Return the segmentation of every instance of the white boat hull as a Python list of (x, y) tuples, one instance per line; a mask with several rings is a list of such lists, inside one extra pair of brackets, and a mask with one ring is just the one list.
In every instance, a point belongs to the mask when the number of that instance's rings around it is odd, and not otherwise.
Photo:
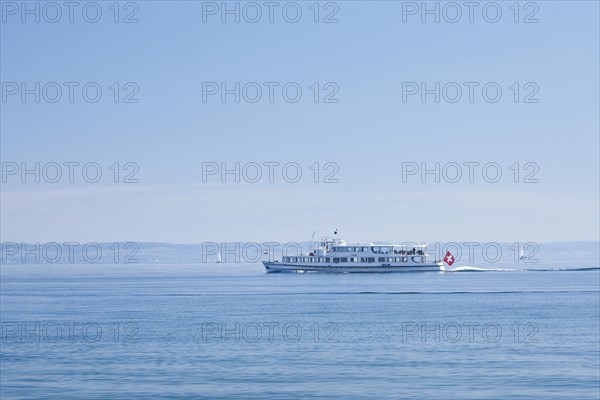
[(296, 263), (285, 263), (274, 261), (262, 261), (268, 273), (277, 272), (314, 272), (337, 273), (378, 273), (401, 272), (435, 272), (444, 271), (445, 268), (442, 262), (436, 263), (431, 263), (409, 264), (404, 263), (400, 264), (386, 263), (329, 263), (325, 264), (317, 263), (302, 264)]

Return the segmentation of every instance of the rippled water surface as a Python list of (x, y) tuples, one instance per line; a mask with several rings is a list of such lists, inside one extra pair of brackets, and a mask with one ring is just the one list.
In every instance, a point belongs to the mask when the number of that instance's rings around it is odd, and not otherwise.
[(64, 398), (223, 398), (283, 399), (287, 398), (520, 399), (599, 399), (599, 366), (600, 272), (597, 268), (569, 271), (462, 271), (439, 273), (361, 274), (267, 274), (257, 265), (223, 265), (1, 266), (2, 351), (0, 382), (2, 399)]

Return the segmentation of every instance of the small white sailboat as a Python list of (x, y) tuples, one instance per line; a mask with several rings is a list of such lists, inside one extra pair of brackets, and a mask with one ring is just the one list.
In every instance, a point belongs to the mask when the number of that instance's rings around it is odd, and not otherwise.
[(524, 253), (524, 249), (522, 245), (520, 248), (519, 256), (519, 260), (523, 261), (524, 260), (527, 258)]

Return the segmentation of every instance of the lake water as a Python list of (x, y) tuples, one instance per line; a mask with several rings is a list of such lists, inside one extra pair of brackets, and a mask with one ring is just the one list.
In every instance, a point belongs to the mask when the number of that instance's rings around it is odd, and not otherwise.
[(600, 271), (596, 268), (568, 271), (501, 271), (377, 274), (268, 274), (258, 265), (141, 265), (124, 264), (95, 266), (2, 265), (1, 274), (2, 355), (0, 380), (2, 399), (206, 398), (215, 399), (357, 398), (448, 399), (598, 399), (600, 395)]

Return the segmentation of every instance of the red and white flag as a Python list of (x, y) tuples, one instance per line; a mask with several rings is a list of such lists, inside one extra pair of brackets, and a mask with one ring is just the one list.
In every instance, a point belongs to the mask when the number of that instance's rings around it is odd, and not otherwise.
[(445, 262), (450, 266), (455, 262), (455, 259), (453, 255), (448, 251), (443, 260)]

